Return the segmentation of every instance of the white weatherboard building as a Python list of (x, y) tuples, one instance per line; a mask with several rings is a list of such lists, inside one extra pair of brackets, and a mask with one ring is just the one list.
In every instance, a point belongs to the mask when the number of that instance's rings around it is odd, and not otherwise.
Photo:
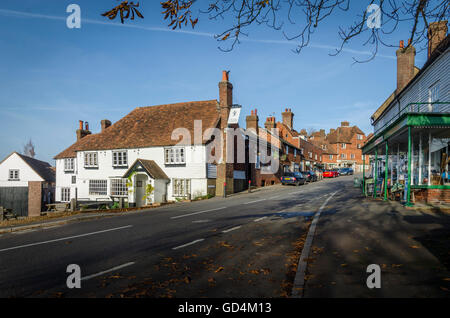
[(36, 181), (48, 183), (52, 184), (55, 180), (55, 176), (50, 164), (15, 152), (13, 152), (2, 161), (0, 163), (0, 187), (28, 187), (28, 181)]
[[(207, 151), (211, 138), (207, 137), (209, 128), (220, 128), (224, 117), (220, 101), (211, 100), (146, 107), (138, 107), (114, 124), (107, 120), (101, 122), (101, 133), (91, 134), (88, 125), (84, 126), (82, 120), (77, 131), (77, 142), (56, 156), (56, 201), (67, 202), (74, 198), (80, 201), (110, 201), (122, 198), (129, 202), (131, 206), (142, 206), (147, 204), (174, 200), (178, 198), (193, 198), (206, 195), (215, 185), (217, 172), (216, 166), (207, 163)], [(178, 131), (187, 132), (192, 141), (180, 147)], [(198, 133), (198, 123), (202, 123), (200, 130), (203, 138), (195, 139), (194, 129)], [(231, 91), (220, 92), (221, 98)], [(227, 103), (231, 107), (231, 100)]]

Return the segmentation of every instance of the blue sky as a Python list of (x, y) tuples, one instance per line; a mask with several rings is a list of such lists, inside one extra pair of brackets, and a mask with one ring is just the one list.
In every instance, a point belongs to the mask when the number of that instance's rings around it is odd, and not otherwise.
[[(136, 107), (188, 101), (218, 99), (218, 85), (222, 70), (231, 70), (230, 79), (234, 87), (234, 102), (242, 105), (241, 125), (245, 124), (245, 116), (257, 107), (262, 127), (266, 117), (273, 114), (280, 120), (282, 109), (291, 108), (294, 113), (294, 128), (298, 130), (304, 128), (325, 129), (336, 128), (344, 119), (369, 133), (371, 129), (369, 117), (394, 89), (396, 84), (396, 69), (395, 48), (382, 48), (378, 57), (369, 63), (354, 64), (352, 57), (364, 59), (369, 48), (362, 46), (362, 40), (353, 41), (339, 56), (330, 56), (332, 49), (340, 44), (337, 29), (339, 25), (347, 25), (354, 13), (340, 14), (328, 21), (315, 33), (310, 46), (298, 54), (291, 52), (296, 44), (285, 41), (282, 34), (264, 27), (248, 29), (249, 37), (228, 54), (221, 51), (212, 36), (222, 30), (227, 21), (212, 22), (202, 15), (195, 29), (185, 28), (186, 32), (171, 32), (162, 18), (159, 1), (141, 0), (141, 12), (145, 15), (145, 20), (127, 21), (125, 27), (118, 22), (105, 19), (99, 14), (116, 5), (114, 0), (89, 1), (85, 0), (23, 0), (1, 0), (0, 8), (0, 159), (14, 151), (21, 151), (30, 137), (36, 146), (36, 158), (53, 163), (53, 157), (73, 143), (79, 120), (89, 121), (92, 133), (99, 132), (102, 118), (116, 122)], [(66, 24), (66, 7), (72, 3), (80, 5), (82, 12), (82, 29), (67, 29)], [(408, 38), (408, 30), (400, 30), (392, 36), (392, 44)], [(416, 55), (416, 65), (421, 67), (425, 60), (425, 51)]]

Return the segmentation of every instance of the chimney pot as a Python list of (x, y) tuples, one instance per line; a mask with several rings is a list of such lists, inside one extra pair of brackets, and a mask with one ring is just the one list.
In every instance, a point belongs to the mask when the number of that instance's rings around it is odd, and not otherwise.
[(227, 81), (225, 82), (229, 81), (229, 75), (227, 71), (223, 71), (222, 74), (222, 81)]
[(404, 41), (402, 40), (400, 40), (399, 47), (401, 49), (405, 48), (404, 47)]
[(88, 131), (89, 131), (89, 123), (87, 122), (85, 122), (85, 130)]
[(83, 121), (81, 120), (79, 120), (79, 129), (82, 130), (83, 130)]

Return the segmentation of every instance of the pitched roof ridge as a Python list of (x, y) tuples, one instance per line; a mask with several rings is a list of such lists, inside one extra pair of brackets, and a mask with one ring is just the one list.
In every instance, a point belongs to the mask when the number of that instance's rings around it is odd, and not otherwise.
[(160, 107), (175, 106), (181, 106), (186, 104), (195, 103), (203, 103), (218, 102), (217, 99), (213, 99), (211, 100), (192, 101), (186, 102), (181, 102), (164, 104), (148, 106), (141, 106), (134, 109), (135, 110), (145, 110), (152, 109)]

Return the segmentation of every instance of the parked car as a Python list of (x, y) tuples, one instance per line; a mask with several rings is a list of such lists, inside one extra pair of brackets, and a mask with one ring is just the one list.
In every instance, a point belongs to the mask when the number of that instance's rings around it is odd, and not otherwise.
[(339, 177), (340, 175), (340, 173), (338, 169), (332, 169), (332, 170), (335, 175), (335, 177)]
[(353, 175), (353, 169), (351, 168), (342, 168), (340, 169), (339, 170), (339, 174), (342, 175)]
[(335, 175), (334, 171), (330, 170), (325, 170), (323, 173), (323, 178), (334, 178), (335, 176)]
[(318, 180), (317, 174), (316, 174), (312, 171), (302, 171), (301, 173), (305, 176), (306, 180), (306, 182), (314, 182)]
[(281, 181), (282, 185), (293, 184), (299, 186), (297, 185), (301, 185), (305, 184), (306, 180), (305, 176), (302, 173), (298, 172), (287, 172), (281, 177)]

